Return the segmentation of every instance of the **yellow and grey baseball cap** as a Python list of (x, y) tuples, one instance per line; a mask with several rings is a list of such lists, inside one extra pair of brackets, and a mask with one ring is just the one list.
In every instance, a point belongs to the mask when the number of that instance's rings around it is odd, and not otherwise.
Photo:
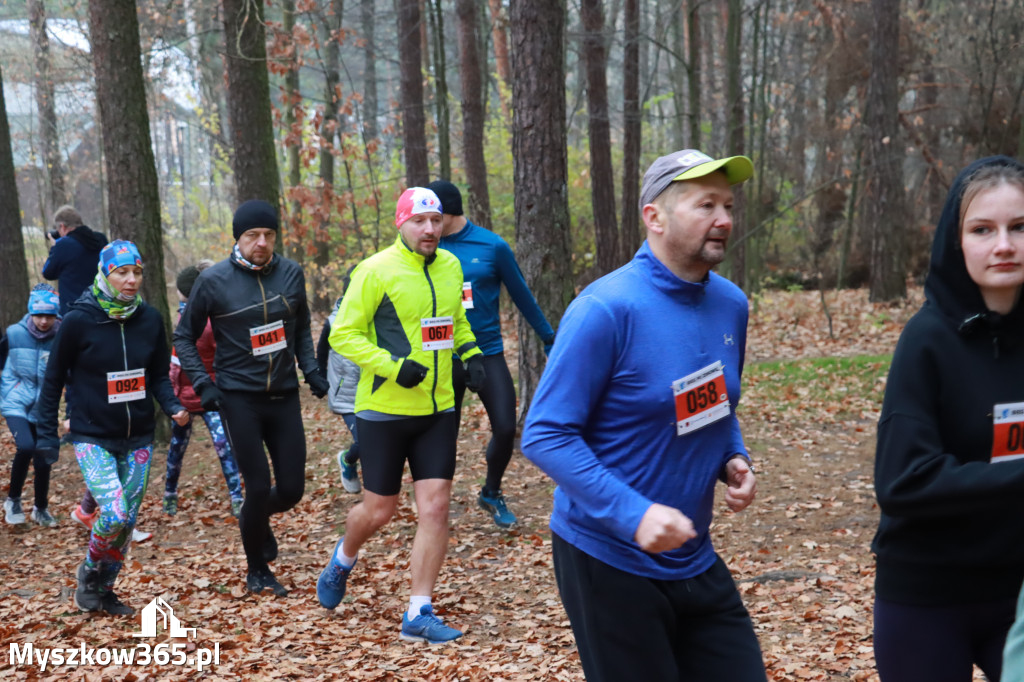
[(753, 176), (753, 165), (751, 160), (744, 156), (736, 156), (715, 160), (698, 150), (688, 149), (663, 156), (654, 161), (645, 173), (641, 187), (639, 203), (640, 208), (654, 201), (672, 182), (700, 178), (718, 170), (723, 170), (730, 184), (739, 184)]

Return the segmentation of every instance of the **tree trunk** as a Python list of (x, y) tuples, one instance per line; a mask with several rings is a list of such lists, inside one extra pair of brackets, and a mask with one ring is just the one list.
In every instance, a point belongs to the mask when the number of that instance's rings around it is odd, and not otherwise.
[[(224, 19), (227, 53), (227, 95), (232, 144), (234, 148), (233, 165), (238, 203), (253, 199), (262, 199), (276, 207), (280, 207), (280, 180), (276, 155), (267, 66), (263, 0), (223, 0)], [(278, 233), (276, 249), (281, 251), (285, 235)]]
[(644, 235), (641, 231), (638, 210), (640, 173), (639, 169), (641, 150), (641, 109), (639, 85), (639, 0), (626, 0), (624, 8), (625, 37), (623, 67), (623, 104), (624, 116), (622, 202), (622, 215), (620, 235), (620, 262), (628, 262), (644, 239)]
[(586, 70), (592, 207), (594, 219), (597, 271), (598, 276), (606, 274), (620, 265), (620, 256), (615, 198), (614, 170), (612, 165), (607, 80), (607, 55), (605, 47), (603, 0), (581, 0), (580, 11), (584, 32), (582, 49)]
[(399, 60), (402, 124), (402, 133), (406, 165), (406, 181), (409, 186), (421, 186), (429, 183), (429, 171), (426, 139), (420, 31), (421, 18), (419, 0), (398, 0), (397, 25), (397, 43), (400, 47)]
[(145, 275), (141, 293), (145, 300), (159, 311), (164, 320), (169, 343), (171, 328), (165, 276), (159, 192), (146, 99), (136, 4), (131, 0), (89, 0), (91, 46), (96, 84), (96, 93), (102, 129), (111, 238), (134, 241), (145, 261)]
[(701, 83), (702, 73), (700, 58), (702, 41), (699, 9), (701, 4), (700, 0), (687, 0), (688, 67), (688, 94), (690, 137), (688, 147), (695, 149), (700, 149), (701, 144), (701, 97), (702, 87)]
[(898, 101), (900, 0), (871, 0), (873, 21), (870, 54), (871, 65), (865, 116), (866, 131), (868, 142), (865, 149), (872, 179), (867, 211), (871, 233), (870, 262), (871, 269), (869, 299), (874, 302), (890, 301), (906, 297), (903, 245), (905, 224), (902, 146), (899, 141)]
[(374, 0), (361, 0), (360, 10), (362, 32), (365, 43), (363, 50), (364, 60), (363, 119), (363, 129), (366, 138), (373, 138), (378, 135), (377, 122), (377, 110), (378, 104), (377, 89), (375, 43), (375, 15)]
[(49, 42), (46, 30), (46, 18), (43, 0), (28, 0), (28, 9), (35, 64), (34, 84), (39, 120), (39, 134), (42, 158), (45, 174), (47, 193), (40, 190), (40, 194), (46, 197), (47, 215), (43, 216), (44, 225), (48, 223), (56, 209), (67, 202), (67, 194), (64, 170), (59, 148), (59, 137), (55, 107), (54, 88), (50, 66)]
[[(294, 35), (296, 4), (295, 0), (282, 0), (282, 28), (286, 44), (292, 49), (287, 57), (287, 68), (284, 79), (284, 90), (282, 94), (282, 103), (284, 145), (287, 151), (288, 185), (285, 195), (294, 194), (301, 184), (301, 165), (300, 154), (302, 143), (301, 123), (297, 126), (296, 109), (303, 106), (300, 88), (300, 76), (298, 54), (299, 47), (296, 43)], [(302, 203), (298, 198), (293, 196), (289, 209), (280, 222), (290, 225), (286, 233), (291, 233), (292, 240), (287, 251), (290, 256), (301, 264), (304, 260), (302, 220)]]
[[(727, 154), (732, 155), (744, 155), (745, 141), (744, 100), (742, 89), (742, 46), (741, 41), (743, 0), (728, 0), (726, 69), (727, 73), (727, 95), (728, 119)], [(745, 196), (742, 188), (736, 188), (733, 210), (733, 226), (732, 239), (733, 247), (730, 254), (732, 281), (742, 289), (747, 290), (747, 275), (745, 229)]]
[(483, 106), (483, 86), (477, 30), (478, 14), (475, 0), (457, 0), (456, 7), (459, 23), (460, 76), (461, 82), (463, 121), (463, 159), (468, 187), (468, 217), (474, 223), (491, 229), (491, 220), (486, 162), (484, 151), (485, 114)]
[(490, 11), (493, 48), (499, 82), (500, 99), (503, 118), (507, 120), (509, 113), (506, 92), (511, 86), (511, 73), (508, 38), (508, 20), (502, 7), (502, 0), (488, 0), (488, 6)]
[(441, 0), (431, 0), (428, 5), (428, 11), (432, 19), (435, 74), (435, 111), (438, 133), (438, 151), (440, 166), (440, 177), (447, 179), (451, 178), (450, 110), (449, 112), (447, 77), (447, 63), (445, 51), (445, 36)]
[(316, 269), (312, 279), (313, 290), (312, 309), (317, 312), (329, 312), (331, 307), (330, 292), (331, 288), (327, 279), (327, 270), (330, 263), (330, 226), (333, 220), (339, 218), (334, 214), (335, 198), (335, 140), (339, 138), (339, 116), (338, 86), (340, 79), (340, 35), (344, 6), (343, 0), (332, 0), (330, 9), (322, 26), (321, 43), (324, 47), (325, 75), (324, 101), (325, 107), (321, 131), (320, 166), (321, 194), (319, 198), (322, 210), (315, 213), (323, 216), (314, 230), (315, 257)]
[[(513, 150), (516, 229), (516, 248), (525, 278), (548, 319), (557, 323), (573, 295), (570, 234), (567, 187), (567, 150), (565, 84), (565, 42), (566, 0), (512, 0), (510, 16), (512, 51)], [(519, 315), (519, 359), (520, 421), (524, 418), (544, 365), (543, 348), (524, 319)]]
[(0, 336), (12, 324), (19, 320), (26, 312), (29, 293), (29, 283), (16, 178), (7, 111), (3, 91), (2, 65), (0, 65), (0, 196), (5, 198), (0, 204), (0, 261), (5, 264), (0, 270), (0, 291), (4, 292), (0, 299)]

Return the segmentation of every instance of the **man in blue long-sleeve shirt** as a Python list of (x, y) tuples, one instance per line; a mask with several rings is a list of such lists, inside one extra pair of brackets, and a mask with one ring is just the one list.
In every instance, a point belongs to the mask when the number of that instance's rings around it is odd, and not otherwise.
[(744, 157), (715, 160), (696, 150), (684, 150), (658, 159), (645, 174), (639, 202), (648, 237), (632, 261), (587, 287), (568, 309), (559, 326), (559, 335), (533, 400), (522, 439), (523, 453), (558, 483), (551, 522), (556, 577), (588, 680), (766, 680), (759, 644), (730, 573), (713, 548), (709, 531), (716, 480), (726, 482), (725, 501), (736, 512), (752, 502), (757, 487), (735, 413), (744, 358), (748, 307), (742, 290), (710, 270), (724, 259), (732, 224), (732, 187), (752, 176), (752, 163)]
[[(497, 527), (508, 528), (515, 524), (517, 518), (508, 508), (502, 489), (502, 479), (513, 454), (516, 429), (516, 390), (505, 358), (500, 324), (499, 299), (503, 283), (514, 303), (538, 335), (548, 352), (556, 335), (529, 288), (507, 242), (494, 232), (470, 222), (463, 213), (461, 192), (453, 183), (438, 179), (427, 186), (439, 196), (443, 209), (443, 231), (439, 246), (451, 252), (459, 259), (463, 272), (463, 305), (472, 330), (482, 352), (487, 381), (478, 394), (487, 412), (492, 434), (486, 453), (487, 471), (485, 482), (478, 496), (478, 505), (489, 513)], [(460, 412), (466, 386), (464, 366), (458, 358), (453, 358), (453, 386), (456, 398), (456, 413)]]

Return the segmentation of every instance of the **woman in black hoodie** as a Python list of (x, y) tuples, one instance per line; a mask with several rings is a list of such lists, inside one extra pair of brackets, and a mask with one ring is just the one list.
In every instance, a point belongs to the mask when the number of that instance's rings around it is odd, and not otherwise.
[(76, 406), (71, 413), (70, 434), (86, 485), (100, 506), (100, 516), (93, 524), (87, 555), (77, 572), (76, 607), (86, 611), (102, 611), (116, 615), (132, 615), (134, 610), (120, 601), (112, 589), (121, 568), (148, 481), (155, 425), (153, 398), (181, 426), (188, 421), (188, 415), (175, 396), (168, 375), (170, 358), (162, 316), (138, 296), (142, 281), (142, 258), (133, 242), (115, 240), (100, 252), (98, 272), (90, 291), (77, 300), (65, 317), (51, 352), (40, 397), (39, 448), (57, 448), (58, 405), (66, 377), (75, 384)]
[(951, 189), (935, 233), (925, 303), (905, 327), (895, 351), (878, 428), (875, 485), (882, 518), (872, 546), (877, 558), (874, 647), (879, 676), (883, 682), (970, 681), (976, 663), (992, 682), (1000, 680), (1002, 649), (1024, 575), (1024, 307), (1018, 303), (1024, 279), (1024, 164), (1003, 156), (979, 160), (960, 173)]

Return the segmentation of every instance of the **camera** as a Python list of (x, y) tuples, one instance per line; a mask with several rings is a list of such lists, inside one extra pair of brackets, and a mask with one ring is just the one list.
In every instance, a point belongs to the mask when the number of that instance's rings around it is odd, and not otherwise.
[(60, 233), (58, 229), (51, 229), (48, 233), (49, 236), (55, 241), (61, 238), (61, 237)]

